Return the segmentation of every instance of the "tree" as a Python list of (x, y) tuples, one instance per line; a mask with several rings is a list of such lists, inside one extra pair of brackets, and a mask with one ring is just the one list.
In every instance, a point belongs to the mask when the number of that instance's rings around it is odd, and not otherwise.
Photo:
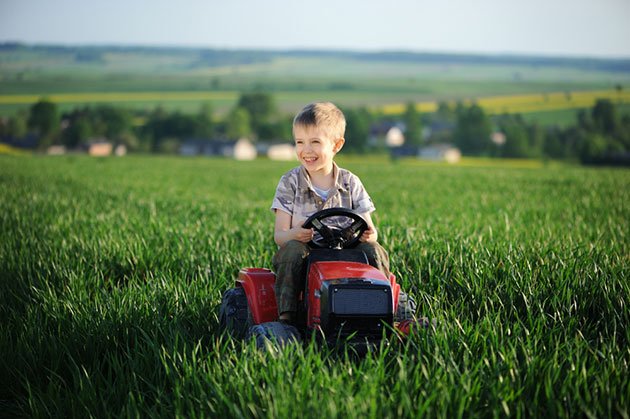
[(589, 131), (593, 129), (593, 122), (591, 118), (591, 117), (587, 111), (583, 109), (582, 109), (578, 111), (577, 118), (577, 124), (579, 128), (584, 130)]
[(526, 126), (518, 119), (511, 115), (503, 115), (499, 122), (499, 128), (505, 135), (505, 143), (502, 147), (501, 152), (501, 157), (519, 158), (528, 157), (529, 153), (529, 140)]
[(405, 133), (405, 143), (409, 145), (420, 145), (422, 142), (422, 130), (420, 116), (419, 112), (417, 110), (415, 103), (409, 102), (403, 115), (403, 120), (406, 126)]
[(167, 116), (167, 118), (163, 121), (162, 130), (160, 134), (160, 138), (168, 137), (182, 140), (181, 139), (192, 136), (195, 131), (196, 121), (193, 115), (184, 114), (180, 112), (176, 112)]
[(94, 113), (95, 114), (95, 118), (102, 122), (103, 128), (103, 132), (99, 132), (99, 134), (103, 135), (110, 140), (115, 141), (119, 141), (123, 135), (130, 132), (132, 127), (132, 116), (127, 110), (110, 106), (101, 106), (96, 109)]
[(28, 127), (34, 130), (39, 135), (43, 137), (48, 137), (59, 128), (59, 115), (57, 105), (47, 99), (42, 98), (29, 109)]
[(214, 135), (214, 131), (215, 127), (213, 117), (213, 111), (212, 107), (209, 103), (205, 103), (201, 105), (201, 106), (197, 115), (195, 134), (195, 136), (203, 138), (212, 138)]
[(598, 99), (595, 104), (591, 112), (592, 118), (596, 128), (602, 133), (608, 135), (614, 135), (617, 127), (617, 118), (614, 104), (608, 99)]
[(84, 115), (79, 115), (71, 120), (67, 128), (63, 132), (62, 137), (62, 141), (65, 146), (69, 148), (75, 148), (81, 144), (86, 142), (93, 134), (92, 127), (88, 117)]
[(27, 121), (28, 117), (24, 111), (20, 111), (8, 119), (6, 130), (6, 134), (14, 138), (23, 138), (28, 132), (28, 126)]
[(608, 146), (609, 142), (607, 138), (603, 135), (598, 133), (590, 133), (582, 144), (580, 151), (580, 158), (583, 163), (590, 163), (594, 162), (599, 159), (603, 158), (608, 150)]
[(543, 150), (545, 155), (550, 158), (566, 158), (565, 148), (564, 148), (562, 131), (557, 127), (551, 127), (546, 133), (544, 141), (544, 146)]
[(140, 131), (143, 142), (146, 148), (152, 151), (158, 151), (162, 125), (167, 116), (165, 109), (161, 106), (157, 106), (149, 115), (146, 122)]
[(287, 121), (283, 120), (280, 120), (275, 122), (267, 122), (262, 124), (259, 128), (258, 134), (258, 138), (262, 140), (267, 140), (290, 139), (292, 134), (291, 135), (292, 119), (287, 126)]
[(488, 151), (490, 147), (490, 140), (491, 128), (490, 121), (481, 107), (476, 104), (466, 108), (464, 105), (458, 104), (457, 111), (457, 125), (453, 136), (456, 144), (464, 154), (475, 155), (480, 155)]
[[(176, 146), (179, 141), (186, 137), (190, 137), (194, 134), (196, 125), (196, 117), (192, 115), (182, 114), (181, 112), (169, 113), (158, 107), (150, 116), (147, 122), (143, 128), (143, 135), (149, 138), (152, 151), (160, 151), (166, 148), (172, 148)], [(160, 143), (168, 138), (170, 146), (161, 147)]]
[(439, 102), (438, 107), (434, 115), (434, 119), (438, 121), (447, 122), (455, 122), (456, 118), (456, 112), (451, 108), (447, 102)]
[(543, 129), (537, 124), (532, 124), (527, 127), (527, 132), (529, 140), (529, 147), (528, 156), (531, 158), (537, 158), (543, 156), (543, 150), (545, 138), (545, 134)]
[(250, 93), (242, 94), (238, 102), (236, 107), (246, 110), (249, 114), (251, 129), (254, 133), (258, 134), (259, 130), (264, 123), (270, 122), (276, 111), (276, 106), (274, 101), (272, 95), (260, 92)]
[(251, 118), (248, 110), (240, 107), (237, 107), (230, 112), (227, 117), (225, 122), (226, 126), (226, 133), (229, 138), (237, 139), (244, 137), (248, 137), (252, 134), (251, 127)]
[(367, 149), (367, 145), (369, 134), (369, 129), (371, 121), (371, 114), (364, 108), (357, 109), (353, 109), (343, 110), (346, 119), (345, 146), (349, 151), (363, 152)]

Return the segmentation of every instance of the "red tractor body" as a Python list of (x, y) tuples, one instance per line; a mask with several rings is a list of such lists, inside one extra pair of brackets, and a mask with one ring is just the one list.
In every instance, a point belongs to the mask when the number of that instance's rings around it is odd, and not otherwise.
[[(379, 270), (365, 263), (342, 261), (316, 261), (309, 265), (305, 290), (300, 297), (300, 303), (306, 315), (305, 327), (309, 330), (319, 330), (338, 333), (344, 323), (352, 326), (347, 332), (362, 330), (378, 334), (382, 333), (382, 324), (393, 324), (393, 316), (397, 309), (400, 289), (393, 274), (388, 278)], [(251, 323), (255, 325), (279, 320), (275, 293), (275, 274), (267, 268), (242, 268), (239, 273), (236, 285), (244, 289), (247, 300), (247, 304), (251, 317)]]

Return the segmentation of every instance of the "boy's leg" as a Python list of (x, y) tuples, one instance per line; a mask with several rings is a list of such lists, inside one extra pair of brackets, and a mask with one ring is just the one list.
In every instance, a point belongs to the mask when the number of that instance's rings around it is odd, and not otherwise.
[(389, 258), (387, 253), (385, 249), (377, 243), (363, 242), (358, 244), (355, 248), (364, 252), (368, 258), (368, 262), (370, 265), (375, 267), (385, 274), (386, 277), (389, 278), (390, 271)]
[(284, 314), (283, 318), (291, 320), (295, 318), (295, 313), (297, 310), (297, 298), (304, 285), (305, 265), (306, 259), (311, 251), (308, 245), (295, 240), (291, 240), (278, 250), (274, 256), (272, 262), (276, 277), (275, 289), (278, 311), (281, 316)]

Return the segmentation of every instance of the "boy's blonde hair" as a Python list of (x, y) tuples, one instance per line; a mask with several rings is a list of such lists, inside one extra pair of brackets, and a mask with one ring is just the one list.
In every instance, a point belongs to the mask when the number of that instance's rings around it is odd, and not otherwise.
[(343, 112), (331, 102), (314, 102), (304, 107), (295, 117), (293, 121), (293, 127), (299, 126), (308, 127), (316, 127), (323, 130), (333, 139), (344, 138), (346, 125), (346, 121)]

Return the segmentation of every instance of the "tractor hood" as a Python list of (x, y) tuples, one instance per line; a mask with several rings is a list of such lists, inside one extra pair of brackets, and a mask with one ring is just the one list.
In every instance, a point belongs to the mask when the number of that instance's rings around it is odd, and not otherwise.
[(366, 264), (351, 262), (325, 261), (319, 261), (314, 263), (310, 266), (309, 275), (312, 279), (316, 279), (320, 282), (338, 279), (359, 279), (389, 281), (382, 272), (376, 268)]

